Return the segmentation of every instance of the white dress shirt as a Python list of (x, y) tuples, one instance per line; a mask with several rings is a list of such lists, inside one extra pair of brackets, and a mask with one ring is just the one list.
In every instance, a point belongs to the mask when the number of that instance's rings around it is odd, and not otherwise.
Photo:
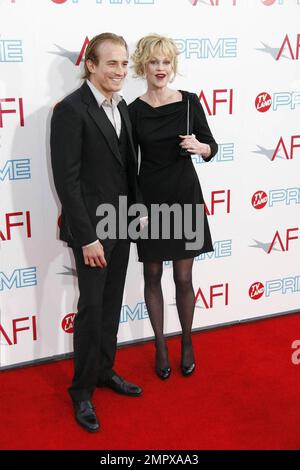
[(119, 110), (117, 106), (120, 102), (122, 100), (122, 96), (117, 93), (113, 93), (111, 100), (111, 102), (87, 79), (87, 83), (93, 94), (97, 102), (99, 107), (102, 107), (111, 123), (115, 129), (119, 138), (121, 131), (121, 118)]

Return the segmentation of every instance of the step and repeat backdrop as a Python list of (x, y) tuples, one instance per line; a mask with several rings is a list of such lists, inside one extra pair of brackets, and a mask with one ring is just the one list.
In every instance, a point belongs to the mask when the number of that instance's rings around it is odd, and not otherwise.
[[(90, 38), (101, 32), (111, 31), (124, 36), (132, 52), (138, 39), (146, 34), (154, 32), (174, 38), (180, 51), (180, 72), (172, 86), (198, 94), (219, 147), (218, 155), (207, 164), (198, 155), (192, 158), (203, 189), (215, 251), (195, 258), (193, 274), (196, 304), (194, 328), (198, 329), (300, 310), (300, 223), (299, 219), (300, 187), (300, 0), (0, 0), (0, 257), (0, 367), (4, 368), (72, 352), (73, 321), (78, 297), (76, 273), (71, 251), (58, 239), (60, 207), (54, 188), (50, 166), (49, 127), (53, 106), (66, 95), (80, 86), (84, 52)], [(137, 262), (136, 246), (132, 245), (129, 268), (120, 320), (119, 343), (132, 342), (153, 336), (143, 295), (142, 264)], [(171, 261), (164, 264), (163, 285), (165, 304), (165, 331), (169, 334), (180, 331), (176, 308)], [(128, 103), (145, 91), (144, 80), (135, 79), (131, 69), (122, 93)]]

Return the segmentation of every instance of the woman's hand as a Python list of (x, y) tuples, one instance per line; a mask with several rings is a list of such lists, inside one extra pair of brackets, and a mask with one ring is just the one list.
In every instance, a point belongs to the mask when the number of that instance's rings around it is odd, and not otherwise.
[(181, 143), (180, 144), (181, 147), (185, 149), (192, 154), (195, 154), (200, 155), (204, 158), (208, 158), (211, 154), (211, 149), (209, 145), (204, 143), (199, 142), (196, 138), (194, 134), (190, 135), (179, 135), (179, 137), (183, 139)]

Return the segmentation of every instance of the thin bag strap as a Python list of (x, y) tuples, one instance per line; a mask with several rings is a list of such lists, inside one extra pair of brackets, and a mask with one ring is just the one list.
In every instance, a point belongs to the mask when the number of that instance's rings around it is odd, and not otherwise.
[(189, 99), (188, 97), (187, 108), (187, 135), (190, 135), (190, 111), (189, 113), (190, 109), (190, 104)]

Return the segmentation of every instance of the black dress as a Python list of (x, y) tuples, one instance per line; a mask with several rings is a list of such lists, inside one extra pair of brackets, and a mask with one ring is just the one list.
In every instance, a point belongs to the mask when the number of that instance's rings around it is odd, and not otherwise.
[[(190, 156), (186, 157), (180, 155), (180, 148), (179, 143), (183, 140), (178, 137), (187, 133), (187, 101), (190, 101), (190, 134), (194, 133), (199, 141), (209, 144), (211, 148), (210, 160), (217, 152), (218, 147), (211, 133), (202, 107), (196, 94), (181, 91), (182, 101), (156, 107), (151, 106), (139, 98), (129, 105), (129, 109), (133, 130), (133, 135), (136, 146), (141, 148), (141, 163), (139, 175), (140, 190), (150, 215), (151, 204), (161, 204), (165, 203), (170, 205), (177, 203), (181, 205), (186, 204), (203, 204), (204, 202), (199, 180)], [(213, 251), (212, 241), (206, 214), (204, 218), (204, 243), (201, 249), (195, 250), (186, 250), (186, 244), (187, 240), (184, 236), (180, 239), (174, 239), (174, 230), (171, 229), (171, 239), (162, 239), (161, 234), (159, 239), (138, 240), (137, 245), (140, 262), (149, 262), (186, 259), (194, 257), (206, 252)]]

